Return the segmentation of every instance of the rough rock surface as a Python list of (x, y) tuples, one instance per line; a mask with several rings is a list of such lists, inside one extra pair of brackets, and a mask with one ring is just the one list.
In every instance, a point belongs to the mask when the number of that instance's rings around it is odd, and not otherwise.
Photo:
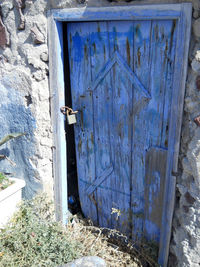
[[(3, 22), (10, 37), (10, 47), (6, 47), (0, 48), (0, 93), (1, 97), (0, 108), (0, 116), (1, 122), (0, 133), (0, 137), (10, 132), (27, 132), (26, 137), (12, 141), (1, 148), (16, 164), (16, 168), (5, 161), (1, 161), (1, 171), (12, 173), (17, 177), (25, 179), (27, 184), (25, 192), (26, 197), (31, 197), (38, 189), (43, 188), (49, 195), (53, 195), (52, 160), (52, 135), (50, 115), (48, 75), (48, 70), (47, 23), (46, 13), (47, 5), (47, 1), (43, 0), (31, 1), (27, 1), (23, 9), (23, 13), (25, 20), (25, 27), (19, 30), (18, 27), (22, 21), (19, 15), (19, 8), (23, 1), (17, 1), (20, 5), (19, 7), (15, 1), (5, 0), (0, 2)], [(45, 36), (43, 44), (36, 44), (32, 38), (31, 30), (36, 24), (41, 34)]]
[(0, 46), (3, 48), (5, 48), (6, 45), (9, 45), (9, 38), (7, 30), (4, 24), (3, 23), (1, 16), (1, 13), (0, 15)]
[(200, 18), (199, 18), (196, 20), (195, 21), (193, 25), (193, 29), (195, 37), (198, 38), (200, 37)]
[(94, 256), (90, 256), (86, 257), (83, 257), (72, 262), (62, 266), (63, 267), (106, 267), (106, 262), (102, 259), (100, 257)]

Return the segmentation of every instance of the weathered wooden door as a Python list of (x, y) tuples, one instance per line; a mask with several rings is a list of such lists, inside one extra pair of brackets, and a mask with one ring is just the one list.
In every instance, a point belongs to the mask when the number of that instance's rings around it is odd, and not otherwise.
[(68, 23), (68, 49), (70, 68), (71, 87), (73, 108), (79, 111), (77, 124), (75, 126), (75, 136), (80, 199), (83, 213), (101, 226), (119, 229), (126, 234), (131, 234), (133, 238), (143, 235), (159, 242), (161, 223), (169, 133), (170, 117), (170, 111), (173, 95), (172, 88), (177, 35), (177, 20), (166, 20), (115, 21), (97, 22), (78, 22)]

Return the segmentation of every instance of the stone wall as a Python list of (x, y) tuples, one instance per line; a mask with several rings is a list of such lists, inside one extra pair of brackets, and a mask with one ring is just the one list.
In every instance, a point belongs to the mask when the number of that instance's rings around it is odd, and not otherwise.
[(0, 105), (0, 118), (1, 122), (0, 133), (0, 137), (10, 132), (27, 132), (26, 136), (12, 141), (3, 147), (1, 152), (7, 154), (16, 164), (16, 168), (5, 160), (1, 160), (1, 171), (9, 173), (17, 177), (24, 178), (27, 184), (25, 193), (26, 197), (31, 197), (38, 189), (43, 187), (45, 191), (52, 195), (53, 180), (52, 175), (52, 135), (50, 115), (48, 76), (48, 57), (47, 34), (47, 21), (46, 17), (47, 5), (45, 0), (29, 1), (14, 0), (2, 0), (1, 5), (0, 36), (0, 94), (1, 98)]
[[(169, 1), (157, 0), (128, 2), (124, 1), (90, 0), (52, 0), (48, 1), (42, 0), (2, 0), (1, 4), (0, 37), (0, 94), (1, 98), (0, 107), (0, 117), (2, 124), (0, 130), (0, 136), (13, 131), (27, 132), (26, 136), (11, 142), (3, 148), (3, 152), (17, 163), (17, 167), (10, 166), (8, 162), (2, 161), (3, 171), (14, 173), (18, 177), (24, 178), (28, 184), (26, 194), (29, 197), (42, 186), (45, 191), (52, 195), (53, 182), (52, 173), (52, 137), (50, 111), (50, 101), (48, 81), (48, 56), (46, 11), (51, 8), (62, 8), (90, 6), (127, 5), (146, 3), (166, 3), (189, 2), (187, 1)], [(200, 147), (200, 121), (198, 117), (200, 113), (200, 17), (200, 0), (193, 0), (193, 27), (190, 48), (183, 121), (179, 162), (179, 175), (177, 179), (176, 205), (174, 214), (169, 266), (200, 266), (200, 255), (199, 251), (200, 243)]]

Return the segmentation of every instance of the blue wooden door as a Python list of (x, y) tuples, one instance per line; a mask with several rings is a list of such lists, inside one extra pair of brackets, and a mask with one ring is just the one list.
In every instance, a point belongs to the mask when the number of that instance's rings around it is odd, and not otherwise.
[(83, 213), (101, 226), (115, 228), (130, 236), (134, 239), (143, 235), (158, 242), (160, 235), (166, 164), (168, 149), (168, 143), (170, 116), (170, 109), (173, 97), (172, 90), (177, 32), (176, 20), (142, 20), (136, 21), (79, 22), (68, 23), (68, 52), (69, 56), (72, 99), (73, 108), (79, 111), (77, 124), (75, 126), (75, 137), (80, 200)]

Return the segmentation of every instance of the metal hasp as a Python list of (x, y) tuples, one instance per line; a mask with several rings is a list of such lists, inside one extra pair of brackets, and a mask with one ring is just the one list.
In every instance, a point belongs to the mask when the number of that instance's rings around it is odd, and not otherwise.
[[(53, 10), (49, 13), (49, 54), (53, 55), (50, 59), (50, 79), (55, 146), (54, 156), (55, 190), (57, 213), (62, 213), (62, 221), (65, 217), (67, 195), (65, 186), (67, 177), (65, 151), (65, 144), (64, 119), (61, 113), (57, 112), (60, 106), (64, 106), (65, 99), (63, 57), (63, 43), (62, 26), (67, 27), (65, 39), (69, 65), (72, 102), (72, 108), (81, 111), (74, 128), (79, 189), (79, 193), (82, 209), (85, 215), (101, 226), (116, 228), (127, 234), (131, 234), (133, 239), (144, 236), (149, 240), (155, 241), (159, 248), (159, 263), (162, 267), (167, 266), (174, 204), (180, 139), (189, 43), (191, 23), (191, 15), (192, 7), (191, 3), (181, 3), (179, 4), (140, 5), (131, 6), (76, 8)], [(121, 215), (117, 217), (113, 210), (119, 210)], [(68, 23), (62, 24), (63, 20)]]

